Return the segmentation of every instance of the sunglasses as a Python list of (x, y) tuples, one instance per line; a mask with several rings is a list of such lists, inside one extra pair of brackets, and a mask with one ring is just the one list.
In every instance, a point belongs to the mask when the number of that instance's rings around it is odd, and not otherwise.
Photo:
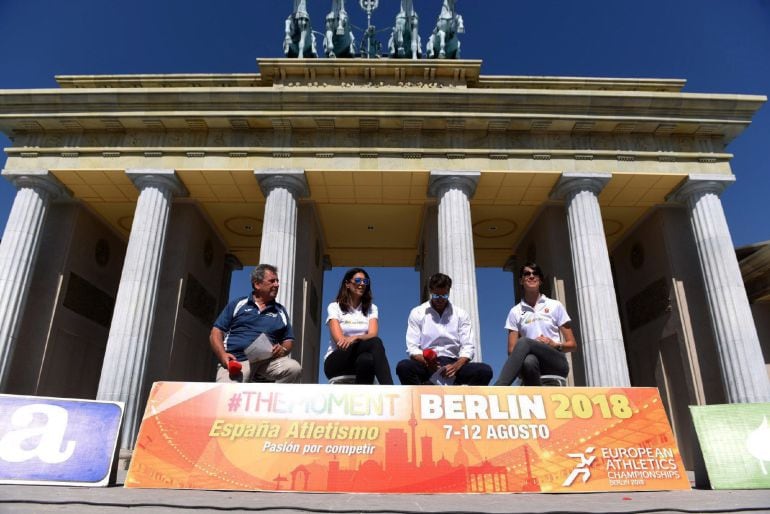
[(522, 278), (533, 276), (531, 277), (539, 277), (539, 274), (535, 273), (537, 272), (529, 271), (525, 271), (521, 273)]
[(431, 292), (430, 297), (432, 300), (446, 300), (449, 298), (449, 294), (437, 294), (432, 293)]
[(357, 285), (361, 285), (361, 284), (365, 285), (369, 285), (370, 281), (368, 278), (364, 278), (356, 277), (351, 280), (351, 282)]

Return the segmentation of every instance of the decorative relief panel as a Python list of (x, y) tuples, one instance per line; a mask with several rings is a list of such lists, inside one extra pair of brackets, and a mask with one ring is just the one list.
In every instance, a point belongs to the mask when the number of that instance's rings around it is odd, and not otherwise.
[(66, 308), (106, 328), (109, 328), (111, 321), (115, 300), (112, 296), (101, 289), (84, 278), (72, 272), (70, 272), (66, 290), (62, 304)]
[(196, 131), (182, 130), (157, 131), (131, 130), (125, 132), (39, 133), (22, 134), (17, 137), (15, 148), (33, 147), (37, 152), (43, 152), (46, 147), (76, 151), (80, 148), (97, 148), (99, 152), (114, 147), (127, 147), (146, 152), (156, 148), (176, 148), (183, 152), (196, 151), (201, 148), (283, 148), (288, 153), (306, 148), (318, 149), (327, 147), (346, 148), (356, 154), (359, 149), (380, 147), (398, 149), (404, 148), (417, 149), (497, 150), (502, 152), (514, 150), (529, 150), (535, 153), (549, 153), (548, 150), (563, 150), (586, 154), (598, 151), (622, 152), (626, 154), (637, 152), (696, 152), (706, 154), (723, 151), (722, 137), (656, 134), (567, 132), (496, 131), (457, 129), (452, 130), (434, 129), (427, 130), (419, 125), (405, 129), (384, 129), (373, 130), (352, 128), (318, 129), (292, 129), (290, 123), (278, 121), (273, 129)]
[(668, 284), (663, 276), (650, 284), (641, 291), (629, 299), (626, 303), (626, 315), (628, 322), (629, 330), (633, 331), (663, 315), (671, 310)]
[(204, 325), (210, 326), (216, 318), (216, 299), (192, 274), (188, 274), (183, 302), (183, 307)]

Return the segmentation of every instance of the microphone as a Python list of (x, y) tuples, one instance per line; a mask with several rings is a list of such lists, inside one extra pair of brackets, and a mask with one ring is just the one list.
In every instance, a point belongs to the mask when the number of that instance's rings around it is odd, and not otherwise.
[(231, 378), (232, 378), (240, 374), (242, 369), (242, 365), (236, 360), (231, 360), (229, 361), (228, 362), (228, 371)]

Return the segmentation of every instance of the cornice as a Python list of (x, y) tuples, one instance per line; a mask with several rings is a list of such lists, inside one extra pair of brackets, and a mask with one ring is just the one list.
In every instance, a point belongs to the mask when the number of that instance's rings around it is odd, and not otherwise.
[(206, 87), (256, 87), (262, 85), (261, 74), (135, 74), (131, 75), (58, 75), (54, 78), (62, 89), (80, 88), (131, 88)]
[(496, 76), (480, 75), (478, 82), (478, 88), (509, 89), (544, 89), (567, 90), (618, 91), (679, 92), (686, 85), (686, 80), (680, 79), (613, 78), (579, 77), (535, 76)]
[(246, 130), (265, 128), (279, 130), (314, 129), (333, 130), (358, 128), (481, 131), (498, 134), (507, 131), (542, 133), (610, 133), (672, 135), (678, 134), (717, 137), (728, 143), (743, 131), (767, 98), (759, 95), (681, 93), (684, 80), (566, 77), (480, 76), (481, 61), (463, 60), (259, 59), (260, 74), (93, 75), (57, 77), (62, 89), (0, 90), (0, 130), (11, 137), (24, 133), (49, 132), (72, 134), (87, 131), (148, 131), (237, 129)]
[(375, 92), (310, 90), (262, 91), (207, 88), (192, 91), (170, 90), (95, 90), (91, 89), (0, 91), (0, 131), (10, 135), (32, 132), (80, 133), (84, 131), (256, 129), (313, 129), (325, 124), (323, 129), (357, 128), (375, 124), (378, 129), (406, 127), (410, 120), (416, 120), (424, 130), (460, 130), (558, 132), (591, 133), (600, 132), (672, 134), (718, 136), (729, 142), (749, 125), (753, 116), (766, 100), (764, 96), (740, 95), (708, 95), (647, 93), (630, 96), (551, 91), (535, 93), (460, 91), (442, 93), (390, 91)]

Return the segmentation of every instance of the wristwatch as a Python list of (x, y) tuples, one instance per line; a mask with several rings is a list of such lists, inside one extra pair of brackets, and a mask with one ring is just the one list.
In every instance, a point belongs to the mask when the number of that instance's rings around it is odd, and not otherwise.
[(557, 351), (562, 352), (563, 352), (563, 344), (562, 342), (558, 342), (557, 345)]

